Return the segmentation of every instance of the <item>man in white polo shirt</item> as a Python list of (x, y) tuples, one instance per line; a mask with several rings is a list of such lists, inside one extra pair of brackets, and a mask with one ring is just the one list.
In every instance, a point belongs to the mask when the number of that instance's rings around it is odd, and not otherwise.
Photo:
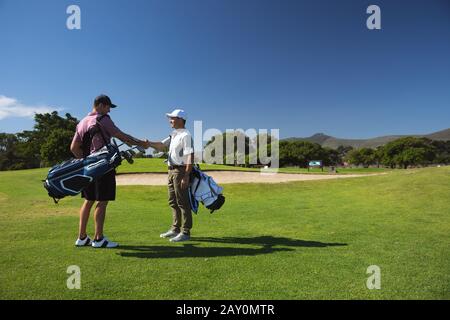
[(160, 142), (150, 142), (150, 147), (160, 151), (169, 149), (168, 154), (168, 180), (169, 204), (172, 209), (173, 217), (173, 222), (170, 230), (160, 235), (163, 238), (170, 238), (170, 242), (175, 242), (186, 241), (190, 239), (190, 231), (192, 227), (192, 215), (189, 197), (188, 190), (194, 157), (193, 141), (190, 133), (185, 127), (187, 116), (185, 110), (177, 109), (172, 112), (165, 115), (169, 118), (170, 125), (174, 130), (169, 137)]

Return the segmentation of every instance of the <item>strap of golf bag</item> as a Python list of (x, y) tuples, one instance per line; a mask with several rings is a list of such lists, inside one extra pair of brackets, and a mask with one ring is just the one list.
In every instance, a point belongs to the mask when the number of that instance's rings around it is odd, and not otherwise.
[(90, 153), (91, 145), (92, 145), (92, 141), (94, 137), (99, 132), (101, 136), (106, 145), (108, 145), (108, 142), (102, 130), (100, 122), (104, 117), (109, 116), (107, 115), (102, 115), (96, 119), (96, 124), (89, 129), (84, 135), (82, 141), (83, 157), (87, 157)]
[(105, 117), (110, 117), (106, 114), (97, 118), (96, 125), (99, 130), (99, 132), (105, 144), (106, 145), (110, 144), (109, 143), (106, 138), (103, 132), (101, 123), (99, 122)]
[(191, 175), (197, 178), (197, 179), (198, 180), (194, 191), (194, 195), (196, 193), (201, 183), (202, 177), (201, 171), (199, 166), (198, 164), (194, 164), (193, 167), (193, 171), (192, 169)]

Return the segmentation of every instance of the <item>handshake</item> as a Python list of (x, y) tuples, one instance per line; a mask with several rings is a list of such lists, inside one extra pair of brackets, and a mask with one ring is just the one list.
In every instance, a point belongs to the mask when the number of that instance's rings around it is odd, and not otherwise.
[(143, 140), (138, 139), (128, 135), (124, 135), (121, 140), (127, 144), (130, 148), (133, 145), (138, 146), (138, 148), (142, 148), (141, 152), (145, 153), (145, 149), (152, 148), (156, 149), (158, 151), (163, 151), (167, 149), (166, 145), (165, 145), (161, 142), (152, 142), (147, 139)]
[(137, 145), (143, 148), (146, 149), (150, 148), (151, 144), (149, 140), (147, 139), (144, 141), (140, 141), (140, 144)]
[(138, 151), (145, 152), (145, 149), (151, 148), (150, 147), (152, 143), (147, 139), (143, 140), (141, 140), (125, 134), (121, 137), (117, 137), (121, 140), (129, 147), (136, 146), (139, 148), (143, 149)]

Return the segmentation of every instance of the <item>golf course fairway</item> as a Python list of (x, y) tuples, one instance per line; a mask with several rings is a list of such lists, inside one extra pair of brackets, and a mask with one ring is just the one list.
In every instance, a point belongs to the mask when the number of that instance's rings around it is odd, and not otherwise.
[[(82, 201), (79, 197), (64, 198), (56, 206), (45, 192), (41, 180), (45, 178), (47, 169), (0, 172), (0, 271), (0, 299), (7, 299), (450, 299), (450, 293), (450, 199), (450, 167), (390, 171), (386, 174), (348, 179), (291, 182), (276, 184), (227, 184), (224, 189), (225, 205), (212, 215), (203, 206), (195, 217), (191, 241), (176, 245), (158, 236), (170, 227), (171, 215), (167, 202), (167, 188), (163, 186), (119, 186), (116, 201), (109, 205), (105, 228), (106, 235), (121, 245), (116, 249), (75, 248), (74, 243), (77, 237), (78, 211)], [(79, 266), (81, 273), (81, 289), (67, 289), (68, 266)], [(381, 273), (381, 288), (370, 290), (366, 284), (370, 275), (366, 270), (373, 265), (379, 266)], [(88, 233), (94, 231), (91, 218)]]

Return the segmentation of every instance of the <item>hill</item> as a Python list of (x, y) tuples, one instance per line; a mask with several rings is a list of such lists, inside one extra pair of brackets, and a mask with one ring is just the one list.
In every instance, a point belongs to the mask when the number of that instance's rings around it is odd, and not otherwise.
[(338, 138), (321, 133), (314, 134), (310, 137), (302, 138), (297, 138), (295, 137), (283, 139), (281, 140), (288, 141), (306, 141), (319, 144), (323, 147), (329, 147), (335, 149), (340, 146), (351, 146), (354, 148), (360, 148), (364, 147), (375, 148), (386, 144), (391, 141), (398, 139), (402, 137), (410, 136), (419, 137), (424, 137), (433, 140), (450, 140), (450, 128), (444, 130), (424, 135), (394, 135), (384, 136), (367, 139), (352, 139)]

